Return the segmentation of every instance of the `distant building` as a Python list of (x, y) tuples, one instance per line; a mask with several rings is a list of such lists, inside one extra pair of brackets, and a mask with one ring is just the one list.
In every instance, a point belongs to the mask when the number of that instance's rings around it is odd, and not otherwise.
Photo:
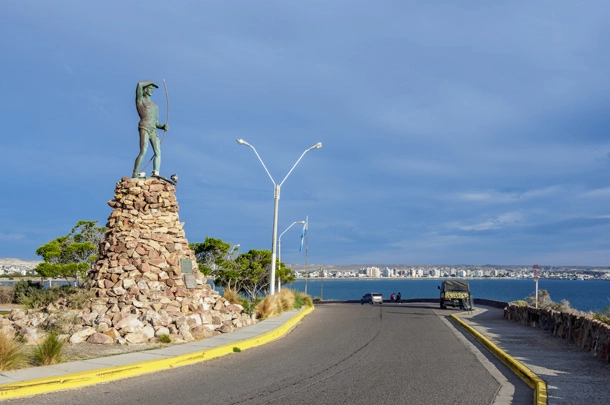
[(381, 270), (377, 267), (365, 267), (367, 268), (360, 269), (359, 274), (363, 274), (365, 277), (376, 278), (380, 278), (381, 276)]
[(439, 269), (433, 268), (434, 269), (430, 269), (428, 274), (429, 274), (430, 277), (440, 277), (441, 275), (441, 273)]

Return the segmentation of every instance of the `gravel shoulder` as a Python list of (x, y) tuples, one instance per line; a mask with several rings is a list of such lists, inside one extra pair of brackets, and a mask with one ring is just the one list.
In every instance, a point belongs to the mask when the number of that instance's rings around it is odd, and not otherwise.
[(168, 346), (169, 344), (153, 343), (125, 345), (113, 344), (95, 344), (84, 342), (83, 343), (73, 344), (66, 343), (63, 347), (63, 362), (77, 361), (111, 356), (134, 352), (156, 349)]

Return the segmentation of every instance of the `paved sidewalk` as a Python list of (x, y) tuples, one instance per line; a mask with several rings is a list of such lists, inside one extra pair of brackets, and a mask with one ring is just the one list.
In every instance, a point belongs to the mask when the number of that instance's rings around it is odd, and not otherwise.
[(472, 313), (460, 313), (455, 315), (464, 321), (478, 332), (494, 343), (497, 347), (522, 364), (547, 383), (548, 405), (567, 404), (605, 405), (610, 403), (610, 365), (595, 357), (570, 342), (544, 331), (504, 319), (502, 309), (487, 307), (476, 307)]

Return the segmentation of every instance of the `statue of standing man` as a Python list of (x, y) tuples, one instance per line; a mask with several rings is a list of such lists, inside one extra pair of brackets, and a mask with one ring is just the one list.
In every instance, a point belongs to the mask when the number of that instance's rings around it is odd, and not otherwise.
[(154, 82), (148, 81), (141, 81), (137, 84), (136, 93), (136, 108), (140, 117), (139, 126), (138, 124), (140, 152), (135, 161), (132, 177), (136, 177), (139, 171), (148, 148), (149, 141), (154, 151), (152, 176), (159, 175), (161, 160), (160, 140), (157, 133), (157, 129), (169, 130), (167, 124), (160, 124), (158, 121), (158, 106), (150, 98), (154, 89), (159, 87)]

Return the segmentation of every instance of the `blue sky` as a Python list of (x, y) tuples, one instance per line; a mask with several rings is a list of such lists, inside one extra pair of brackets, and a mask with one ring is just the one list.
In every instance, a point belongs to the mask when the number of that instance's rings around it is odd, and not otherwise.
[(435, 264), (610, 265), (610, 9), (607, 2), (525, 1), (293, 1), (59, 1), (3, 0), (0, 5), (1, 170), (4, 174), (0, 204), (0, 256), (36, 261), (35, 248), (68, 232), (81, 218), (106, 224), (116, 181), (131, 174), (138, 147), (135, 84), (150, 79), (161, 86), (153, 95), (165, 123), (166, 103), (162, 80), (167, 82), (170, 104), (169, 130), (162, 146), (162, 175), (178, 174), (179, 214), (190, 242), (201, 242), (208, 236), (240, 245), (241, 250), (272, 248), (273, 184), (252, 150), (235, 142), (241, 137), (255, 147), (276, 182), (280, 183), (304, 150), (321, 141), (325, 146), (307, 153), (280, 188), (278, 233), (309, 216), (309, 253), (299, 252), (300, 226), (293, 226), (282, 238), (281, 260), (288, 263), (351, 264)]

